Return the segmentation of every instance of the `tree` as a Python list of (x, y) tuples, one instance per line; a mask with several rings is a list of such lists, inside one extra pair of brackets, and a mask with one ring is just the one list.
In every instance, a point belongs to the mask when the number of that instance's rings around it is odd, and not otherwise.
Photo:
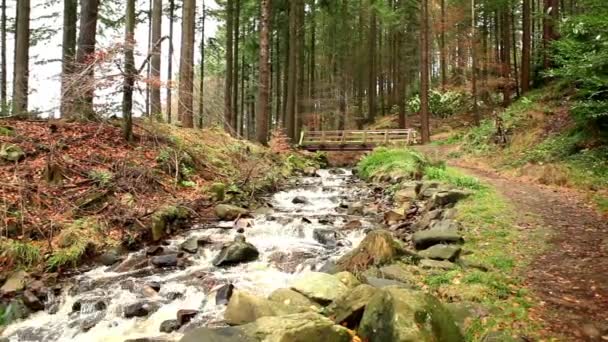
[(29, 65), (30, 11), (30, 0), (20, 0), (17, 4), (16, 26), (15, 49), (13, 88), (13, 101), (12, 114), (15, 116), (26, 116), (28, 108), (28, 87)]
[(174, 0), (169, 0), (169, 52), (167, 68), (167, 78), (168, 76), (166, 94), (167, 99), (166, 100), (167, 122), (171, 124), (172, 118), (172, 91), (173, 65), (174, 45), (173, 47), (174, 39), (174, 17), (175, 5)]
[(550, 47), (552, 42), (558, 38), (557, 29), (558, 22), (559, 18), (559, 0), (544, 0), (543, 35), (543, 67), (546, 69), (550, 68), (552, 61), (550, 51)]
[(6, 33), (7, 29), (6, 4), (6, 0), (2, 0), (1, 6), (0, 29), (0, 42), (2, 45), (0, 48), (0, 74), (0, 114), (5, 114), (5, 111), (7, 111), (7, 75), (6, 77), (7, 69), (6, 46), (7, 40)]
[(126, 141), (133, 141), (132, 126), (133, 89), (137, 71), (136, 71), (134, 59), (134, 52), (135, 12), (135, 0), (127, 0), (126, 12), (125, 37), (124, 75), (123, 88), (123, 101), (122, 105), (123, 123), (123, 136)]
[(224, 86), (224, 129), (229, 132), (231, 131), (233, 127), (231, 127), (233, 113), (232, 100), (232, 95), (233, 87), (232, 83), (233, 71), (233, 22), (233, 0), (227, 0), (226, 3), (226, 39), (225, 60), (226, 66)]
[(203, 103), (204, 99), (205, 61), (205, 25), (207, 13), (207, 10), (205, 6), (204, 0), (203, 1), (202, 5), (201, 26), (201, 36), (200, 55), (201, 59), (200, 64), (200, 68), (199, 93), (199, 97), (198, 104), (199, 102), (198, 112), (199, 128), (203, 127), (204, 106)]
[(99, 4), (99, 0), (81, 0), (80, 4), (81, 8), (80, 13), (80, 29), (78, 41), (78, 47), (76, 55), (76, 64), (73, 72), (83, 81), (79, 83), (84, 85), (84, 89), (80, 90), (73, 89), (65, 96), (73, 96), (75, 99), (75, 109), (76, 113), (68, 113), (69, 116), (76, 115), (89, 119), (96, 119), (93, 106), (93, 102), (95, 83), (94, 79), (95, 49), (97, 26)]
[(368, 66), (369, 70), (368, 79), (368, 119), (370, 123), (375, 119), (376, 111), (377, 78), (376, 67), (376, 40), (377, 30), (376, 11), (374, 7), (375, 0), (370, 0), (370, 9), (371, 13), (370, 20), (368, 59)]
[(76, 47), (78, 0), (64, 0), (63, 21), (62, 54), (62, 80), (61, 89), (62, 91), (60, 112), (62, 117), (69, 117), (71, 112), (73, 111), (72, 104), (73, 98), (67, 96), (69, 93), (69, 88), (75, 86), (71, 84), (74, 80), (72, 76), (74, 67)]
[(194, 45), (195, 37), (194, 33), (195, 29), (195, 13), (196, 11), (195, 0), (184, 0), (183, 4), (182, 27), (181, 52), (179, 74), (179, 99), (178, 114), (182, 119), (182, 123), (184, 127), (190, 128), (194, 127), (193, 114), (193, 67)]
[(420, 101), (421, 137), (422, 143), (430, 143), (429, 118), (429, 19), (428, 0), (421, 0), (421, 28), (420, 41), (421, 45), (420, 50), (421, 56), (420, 79)]
[(270, 47), (269, 40), (271, 5), (271, 0), (261, 0), (260, 36), (259, 85), (258, 102), (257, 106), (256, 125), (257, 141), (262, 144), (267, 144), (268, 134), (268, 119), (270, 107), (269, 100), (270, 67), (269, 54)]
[(526, 93), (530, 88), (530, 80), (531, 58), (531, 11), (530, 0), (523, 0), (522, 9), (522, 48), (521, 71), (521, 87), (522, 93)]
[(297, 98), (297, 83), (298, 67), (297, 63), (298, 57), (298, 14), (299, 0), (294, 0), (289, 2), (289, 44), (287, 72), (287, 86), (286, 109), (285, 125), (287, 136), (293, 140), (295, 137), (296, 114)]
[(156, 115), (162, 113), (161, 103), (160, 88), (161, 84), (160, 80), (161, 72), (161, 44), (159, 44), (161, 38), (162, 16), (162, 0), (153, 0), (152, 21), (152, 33), (151, 37), (152, 50), (152, 54), (150, 66), (151, 66), (150, 80), (147, 81), (151, 83), (150, 98), (150, 102), (151, 114)]

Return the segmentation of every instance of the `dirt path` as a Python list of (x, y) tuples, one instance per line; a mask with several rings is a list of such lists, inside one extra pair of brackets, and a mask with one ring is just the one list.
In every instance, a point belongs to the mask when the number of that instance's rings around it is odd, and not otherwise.
[(543, 186), (505, 178), (495, 172), (483, 170), (465, 164), (454, 164), (465, 172), (475, 176), (492, 185), (514, 204), (521, 213), (530, 213), (538, 217), (553, 234), (549, 240), (547, 249), (534, 260), (526, 272), (526, 285), (537, 294), (542, 306), (532, 309), (531, 313), (533, 317), (543, 322), (546, 328), (546, 336), (564, 336), (558, 340), (575, 341), (608, 341), (608, 222), (570, 193)]

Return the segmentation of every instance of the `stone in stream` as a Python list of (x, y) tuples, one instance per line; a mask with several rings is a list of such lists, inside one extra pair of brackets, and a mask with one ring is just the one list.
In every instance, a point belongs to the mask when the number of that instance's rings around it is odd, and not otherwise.
[(23, 294), (23, 302), (28, 308), (34, 312), (42, 310), (44, 310), (45, 306), (35, 294), (28, 290), (27, 289)]
[(338, 239), (342, 237), (336, 230), (330, 229), (317, 228), (313, 230), (313, 238), (318, 242), (323, 245), (330, 247), (336, 246)]
[(15, 272), (8, 278), (0, 289), (0, 296), (4, 296), (11, 295), (17, 292), (21, 291), (25, 288), (28, 275), (24, 270)]
[(332, 175), (345, 175), (346, 173), (343, 169), (337, 168), (335, 169), (331, 169), (327, 172)]
[(369, 301), (378, 290), (378, 289), (366, 284), (364, 284), (356, 287), (343, 297), (340, 298), (328, 306), (327, 309), (328, 316), (332, 318), (336, 324), (344, 325), (352, 329), (358, 327), (360, 321), (364, 310)]
[(159, 308), (157, 304), (146, 302), (139, 302), (125, 306), (123, 310), (124, 316), (126, 318), (141, 317), (145, 317)]
[(363, 226), (362, 222), (359, 220), (352, 220), (345, 224), (341, 229), (344, 230), (352, 230), (361, 229)]
[(230, 325), (240, 325), (253, 322), (259, 318), (267, 316), (275, 316), (302, 311), (302, 308), (295, 306), (290, 306), (264, 298), (256, 296), (246, 292), (236, 290), (233, 294), (226, 308), (224, 315), (225, 322)]
[(416, 199), (416, 194), (415, 187), (413, 186), (409, 186), (396, 192), (393, 196), (395, 203), (399, 205), (405, 203), (409, 202), (415, 199)]
[(364, 213), (364, 207), (363, 203), (359, 202), (356, 202), (349, 205), (348, 204), (347, 214), (350, 215), (363, 215)]
[(244, 262), (249, 262), (257, 259), (259, 255), (259, 252), (255, 246), (245, 241), (244, 236), (236, 236), (235, 241), (224, 244), (220, 252), (213, 260), (213, 265), (217, 267), (222, 266), (229, 266)]
[(301, 275), (295, 282), (290, 285), (292, 289), (321, 304), (327, 304), (346, 294), (348, 292), (348, 288), (336, 277), (327, 273), (313, 272), (308, 272)]
[(104, 253), (97, 258), (97, 262), (105, 266), (111, 266), (121, 261), (121, 259), (116, 250), (109, 250)]
[(146, 249), (146, 255), (149, 256), (153, 256), (160, 255), (164, 253), (164, 248), (161, 246), (151, 246)]
[(188, 253), (193, 254), (197, 252), (198, 250), (199, 245), (198, 238), (195, 237), (191, 237), (181, 243), (180, 248), (180, 250), (184, 251)]
[(227, 204), (220, 204), (215, 207), (215, 213), (218, 218), (223, 221), (231, 221), (236, 219), (241, 216), (248, 215), (249, 211), (243, 208)]
[(24, 304), (22, 299), (17, 298), (10, 301), (6, 307), (3, 307), (3, 314), (2, 316), (3, 320), (3, 324), (8, 325), (14, 322), (22, 319), (26, 319), (31, 313), (31, 312)]
[(170, 320), (166, 320), (161, 323), (159, 330), (164, 333), (171, 333), (179, 329), (181, 326), (176, 319), (172, 319)]
[(171, 253), (173, 254), (169, 254), (152, 257), (150, 261), (153, 266), (160, 268), (173, 267), (177, 266), (178, 262), (178, 255), (175, 253)]
[(384, 221), (387, 225), (391, 225), (399, 222), (405, 220), (404, 210), (391, 210), (389, 211), (384, 213)]
[(217, 291), (215, 297), (215, 301), (216, 305), (224, 305), (228, 303), (233, 293), (234, 289), (235, 288), (233, 284), (225, 284), (220, 287)]
[(177, 311), (177, 321), (180, 327), (188, 323), (198, 314), (197, 310), (182, 309)]
[(465, 340), (447, 309), (433, 296), (420, 292), (398, 287), (387, 287), (377, 291), (369, 301), (363, 314), (358, 332), (360, 337), (364, 340), (371, 342), (404, 341), (418, 341), (422, 342), (441, 341), (459, 342)]
[(155, 281), (151, 281), (146, 284), (146, 285), (156, 292), (159, 292), (161, 287), (161, 284), (159, 282)]
[(305, 197), (301, 196), (297, 196), (292, 199), (292, 203), (297, 204), (308, 204), (310, 203), (308, 199)]
[(297, 306), (314, 310), (320, 309), (320, 304), (316, 303), (300, 293), (290, 289), (285, 288), (281, 288), (274, 291), (269, 295), (268, 299), (272, 301), (281, 303), (287, 306)]
[(423, 250), (418, 253), (422, 258), (437, 260), (444, 260), (455, 261), (459, 256), (462, 249), (459, 245), (449, 245), (439, 244), (430, 247), (427, 249)]

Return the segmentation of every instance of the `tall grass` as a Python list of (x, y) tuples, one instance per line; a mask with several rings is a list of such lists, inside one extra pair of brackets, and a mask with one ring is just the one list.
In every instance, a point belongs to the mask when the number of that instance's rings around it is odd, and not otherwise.
[(367, 179), (377, 176), (386, 174), (391, 175), (401, 175), (413, 178), (422, 172), (429, 162), (423, 155), (410, 149), (398, 148), (378, 148), (361, 160), (357, 166), (360, 177)]

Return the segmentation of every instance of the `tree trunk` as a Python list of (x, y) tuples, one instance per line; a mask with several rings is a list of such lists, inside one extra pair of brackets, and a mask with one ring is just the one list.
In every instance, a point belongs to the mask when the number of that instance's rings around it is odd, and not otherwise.
[(502, 63), (503, 75), (502, 73), (503, 81), (503, 105), (506, 109), (511, 103), (511, 51), (511, 44), (510, 40), (511, 36), (510, 19), (510, 8), (505, 8), (502, 13)]
[(13, 88), (13, 102), (12, 115), (22, 117), (28, 116), (28, 89), (29, 67), (30, 10), (30, 0), (20, 0), (17, 4), (16, 26), (15, 49), (14, 69)]
[[(147, 82), (145, 84), (145, 116), (150, 116), (151, 112), (150, 103), (151, 85), (150, 87), (151, 75), (151, 63), (146, 63), (146, 78)], [(154, 44), (152, 40), (152, 18), (153, 4), (154, 0), (148, 0), (149, 6), (147, 14), (148, 26), (148, 51), (152, 51)]]
[(559, 5), (558, 0), (544, 0), (543, 33), (543, 68), (548, 69), (552, 66), (552, 62), (550, 48), (551, 43), (557, 38), (557, 22), (559, 18)]
[(61, 95), (61, 102), (60, 111), (61, 117), (69, 117), (72, 113), (73, 110), (72, 105), (73, 98), (69, 97), (70, 92), (69, 88), (75, 86), (70, 83), (75, 82), (71, 77), (74, 66), (74, 60), (76, 49), (77, 27), (77, 22), (78, 0), (64, 0), (63, 23), (62, 54), (62, 72)]
[(256, 124), (257, 141), (262, 144), (266, 145), (268, 137), (268, 115), (270, 106), (269, 101), (269, 92), (270, 72), (269, 53), (270, 49), (269, 44), (270, 20), (271, 10), (271, 0), (261, 0), (260, 37), (259, 83), (259, 90), (257, 107)]
[(182, 119), (183, 126), (187, 128), (194, 128), (193, 115), (193, 65), (194, 45), (195, 37), (194, 33), (195, 29), (195, 13), (196, 11), (195, 0), (184, 0), (183, 5), (181, 51), (179, 77), (179, 99), (178, 114)]
[(530, 90), (530, 80), (531, 58), (531, 23), (530, 19), (531, 15), (530, 0), (523, 0), (522, 17), (523, 30), (522, 37), (522, 49), (521, 72), (521, 90), (524, 94)]
[(172, 122), (172, 87), (173, 65), (174, 45), (173, 47), (174, 39), (174, 19), (175, 5), (174, 0), (169, 0), (169, 39), (170, 43), (169, 46), (169, 50), (167, 72), (167, 79), (166, 100), (167, 122), (170, 123)]
[(441, 78), (442, 90), (446, 91), (445, 90), (447, 86), (447, 55), (445, 39), (445, 31), (447, 30), (446, 21), (446, 7), (445, 0), (441, 0), (441, 11), (440, 46), (440, 60)]
[(198, 114), (199, 128), (203, 128), (204, 124), (203, 120), (204, 116), (204, 91), (205, 69), (205, 23), (207, 14), (205, 5), (203, 0), (202, 8), (201, 25), (201, 34), (200, 57), (201, 57), (199, 74), (200, 72), (199, 83), (199, 97), (198, 101), (199, 105), (198, 110)]
[[(377, 27), (375, 10), (372, 6), (371, 11), (370, 26), (369, 37), (368, 60), (369, 67), (368, 84), (368, 122), (373, 122), (375, 118), (376, 112), (376, 101), (377, 85), (376, 62), (375, 60)], [(371, 5), (373, 6), (375, 0), (371, 0)]]
[(129, 142), (133, 140), (132, 127), (133, 88), (136, 75), (136, 71), (134, 63), (134, 52), (135, 12), (135, 0), (127, 0), (126, 12), (125, 37), (124, 75), (122, 112), (123, 118), (123, 136), (125, 140)]
[(75, 115), (91, 120), (97, 119), (93, 108), (94, 88), (95, 90), (94, 67), (96, 61), (94, 57), (96, 40), (99, 0), (81, 0), (80, 21), (80, 28), (76, 58), (76, 63), (75, 74), (79, 75), (83, 89), (74, 92), (74, 97), (76, 98)]
[(287, 136), (293, 140), (295, 137), (295, 127), (297, 98), (297, 78), (298, 68), (297, 64), (298, 44), (297, 45), (298, 35), (297, 20), (298, 14), (298, 2), (301, 0), (294, 0), (289, 2), (289, 61), (287, 67), (287, 106), (285, 122)]
[(235, 6), (233, 15), (234, 25), (234, 31), (233, 40), (234, 44), (233, 51), (233, 62), (234, 64), (232, 69), (233, 73), (233, 79), (232, 83), (233, 87), (232, 94), (233, 95), (232, 102), (233, 114), (231, 118), (231, 125), (237, 130), (237, 134), (242, 134), (243, 119), (239, 113), (238, 107), (239, 93), (239, 56), (240, 34), (240, 22), (241, 0), (232, 0), (235, 1)]
[(477, 45), (476, 18), (476, 7), (475, 0), (471, 0), (471, 57), (472, 61), (471, 80), (471, 87), (473, 102), (473, 113), (476, 125), (479, 125), (480, 121), (480, 117), (477, 103), (478, 99), (477, 94), (477, 74), (478, 70), (477, 65), (478, 64), (476, 51)]
[(151, 115), (158, 115), (162, 113), (161, 101), (161, 97), (160, 93), (161, 89), (161, 44), (158, 44), (161, 38), (162, 16), (162, 0), (153, 0), (152, 21), (152, 37), (151, 42), (153, 47), (151, 61), (151, 91), (150, 95), (151, 107)]
[(421, 130), (421, 139), (423, 144), (430, 142), (429, 117), (429, 39), (429, 19), (428, 0), (421, 0), (421, 36), (420, 40), (421, 44), (420, 51), (421, 52), (420, 99), (421, 104), (420, 108)]
[(7, 29), (6, 4), (6, 0), (2, 0), (1, 6), (0, 31), (0, 44), (3, 44), (0, 48), (0, 74), (0, 114), (4, 115), (8, 112), (7, 103), (7, 69), (6, 46), (7, 40), (6, 33)]
[(233, 30), (233, 0), (226, 0), (226, 48), (225, 55), (226, 53), (225, 61), (226, 65), (224, 91), (224, 129), (228, 132), (232, 132), (232, 125), (231, 127), (233, 113), (232, 100), (232, 91), (233, 87), (232, 83), (233, 79)]

